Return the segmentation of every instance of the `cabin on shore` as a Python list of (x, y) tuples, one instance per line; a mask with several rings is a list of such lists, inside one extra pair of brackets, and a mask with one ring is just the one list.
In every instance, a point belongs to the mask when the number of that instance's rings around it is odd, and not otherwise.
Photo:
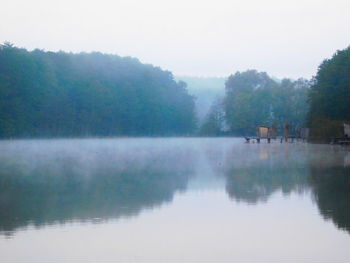
[(258, 142), (259, 144), (261, 139), (266, 139), (270, 144), (271, 140), (272, 139), (276, 139), (277, 137), (277, 128), (274, 126), (271, 127), (263, 126), (262, 125), (258, 127), (257, 132), (257, 136), (255, 137), (245, 137), (247, 143), (248, 143), (252, 140), (256, 140), (257, 144)]
[(267, 139), (268, 137), (269, 131), (269, 127), (265, 126), (259, 126), (257, 132), (257, 137), (261, 138), (262, 139)]

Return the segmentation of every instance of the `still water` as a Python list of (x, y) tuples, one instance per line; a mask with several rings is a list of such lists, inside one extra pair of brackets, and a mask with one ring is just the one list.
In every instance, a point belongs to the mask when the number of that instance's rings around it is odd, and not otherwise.
[(299, 143), (245, 144), (242, 139), (224, 138), (200, 138), (138, 139), (31, 140), (0, 141), (0, 263), (74, 262), (79, 263), (95, 262), (196, 263), (210, 262), (274, 263), (289, 262), (350, 263), (350, 149), (334, 146)]

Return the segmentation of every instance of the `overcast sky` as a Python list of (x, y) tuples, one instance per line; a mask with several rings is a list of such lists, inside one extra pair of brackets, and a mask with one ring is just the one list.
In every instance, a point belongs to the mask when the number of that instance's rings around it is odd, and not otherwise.
[(58, 1), (42, 0), (0, 0), (0, 42), (9, 41), (17, 46), (29, 49), (37, 48), (55, 51), (60, 50), (77, 52), (84, 51), (98, 51), (139, 58), (142, 62), (149, 63), (171, 71), (176, 75), (207, 76), (226, 76), (238, 70), (255, 69), (268, 72), (271, 76), (296, 78), (301, 77), (309, 78), (316, 73), (318, 66), (323, 59), (331, 57), (336, 50), (343, 49), (350, 45), (350, 0), (288, 0), (218, 0), (212, 1), (198, 0), (148, 0), (144, 1), (130, 0), (62, 0)]

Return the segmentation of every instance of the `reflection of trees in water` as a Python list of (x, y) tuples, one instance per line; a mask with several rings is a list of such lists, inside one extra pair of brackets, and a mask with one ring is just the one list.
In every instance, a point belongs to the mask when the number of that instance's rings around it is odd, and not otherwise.
[[(38, 143), (21, 147), (2, 147), (0, 154), (0, 233), (8, 233), (30, 224), (38, 226), (77, 220), (96, 221), (136, 215), (143, 209), (151, 208), (172, 200), (174, 193), (185, 189), (189, 178), (196, 169), (198, 151), (187, 143), (180, 145), (175, 144), (170, 147), (152, 147), (151, 143), (146, 146), (135, 144), (131, 146), (127, 143), (123, 147), (119, 145), (98, 144), (87, 147), (83, 144), (79, 145), (51, 146), (45, 143)], [(260, 144), (234, 144), (232, 148), (224, 142), (218, 144), (216, 140), (204, 147), (206, 159), (212, 168), (215, 175), (223, 175), (226, 180), (226, 190), (231, 199), (252, 204), (266, 201), (275, 191), (282, 191), (285, 195), (294, 192), (303, 192), (311, 187), (316, 202), (322, 215), (327, 219), (332, 219), (339, 228), (350, 230), (350, 164), (349, 152), (334, 150), (328, 146), (318, 146), (302, 144)]]
[(348, 160), (350, 152), (340, 151), (331, 153), (321, 161), (315, 161), (311, 163), (311, 170), (310, 183), (312, 187), (315, 201), (323, 217), (328, 220), (331, 219), (338, 228), (346, 230), (350, 233), (350, 167)]
[(272, 194), (277, 191), (282, 191), (285, 195), (294, 192), (303, 192), (310, 189), (316, 203), (322, 215), (325, 219), (331, 219), (338, 228), (350, 231), (350, 151), (335, 147), (333, 148), (327, 145), (317, 145), (301, 146), (293, 145), (290, 147), (281, 146), (250, 145), (240, 149), (232, 149), (231, 153), (227, 155), (227, 159), (222, 170), (226, 179), (226, 190), (230, 197), (236, 201), (241, 201), (253, 204), (262, 201), (267, 201)]
[(136, 215), (144, 208), (151, 208), (172, 200), (174, 193), (185, 189), (193, 168), (194, 155), (191, 151), (172, 149), (171, 151), (146, 149), (139, 148), (132, 152), (121, 152), (102, 149), (92, 149), (83, 155), (75, 153), (66, 149), (61, 151), (41, 153), (32, 152), (35, 158), (29, 155), (29, 150), (24, 155), (17, 151), (7, 154), (2, 153), (0, 157), (0, 232), (10, 233), (17, 228), (32, 224), (36, 226), (74, 220), (101, 220)]
[(273, 144), (271, 145), (247, 145), (238, 151), (234, 148), (228, 156), (229, 160), (225, 161), (228, 165), (224, 168), (224, 172), (226, 179), (226, 190), (230, 197), (235, 200), (254, 204), (260, 201), (267, 201), (270, 196), (276, 191), (281, 190), (284, 194), (288, 194), (294, 191), (303, 192), (307, 187), (308, 163), (308, 148), (303, 145), (293, 145), (291, 148), (286, 145)]

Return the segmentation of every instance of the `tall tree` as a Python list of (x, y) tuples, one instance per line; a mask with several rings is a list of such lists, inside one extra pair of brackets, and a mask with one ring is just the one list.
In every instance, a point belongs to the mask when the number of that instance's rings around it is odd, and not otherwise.
[(327, 59), (320, 65), (312, 86), (309, 99), (310, 101), (310, 106), (309, 119), (311, 127), (311, 135), (315, 138), (322, 139), (326, 139), (332, 136), (342, 135), (341, 126), (343, 122), (350, 122), (350, 46), (347, 49), (336, 52), (331, 59)]

